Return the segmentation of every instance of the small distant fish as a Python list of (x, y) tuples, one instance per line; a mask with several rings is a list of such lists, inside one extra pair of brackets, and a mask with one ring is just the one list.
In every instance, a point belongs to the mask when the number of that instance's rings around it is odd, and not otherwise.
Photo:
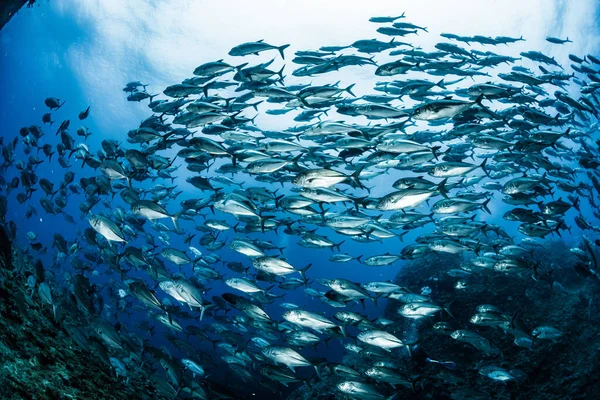
[(390, 23), (402, 18), (405, 18), (405, 13), (402, 13), (401, 15), (394, 17), (389, 16), (385, 17), (373, 17), (369, 18), (369, 22), (376, 23)]
[(572, 43), (572, 41), (567, 37), (564, 39), (557, 38), (555, 37), (547, 36), (546, 38), (546, 42), (547, 41), (554, 44), (559, 44)]
[(50, 108), (50, 110), (53, 110), (58, 109), (64, 105), (65, 101), (62, 102), (62, 104), (58, 98), (48, 97), (50, 98), (46, 98), (44, 102), (46, 106)]
[(426, 362), (436, 364), (438, 364), (446, 368), (451, 370), (455, 370), (456, 368), (456, 363), (451, 361), (441, 361), (435, 360), (428, 358), (426, 358)]
[(54, 122), (51, 117), (51, 113), (45, 113), (42, 117), (42, 121), (44, 124), (49, 123), (50, 125), (51, 126)]
[(89, 105), (86, 110), (83, 111), (78, 114), (78, 118), (81, 120), (83, 120), (87, 118), (89, 114), (90, 109)]

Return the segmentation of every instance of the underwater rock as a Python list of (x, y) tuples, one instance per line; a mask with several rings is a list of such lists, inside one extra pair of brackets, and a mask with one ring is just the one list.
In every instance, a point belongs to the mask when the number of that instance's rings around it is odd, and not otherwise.
[[(578, 258), (571, 255), (566, 242), (554, 241), (535, 251), (539, 271), (550, 271), (549, 276), (539, 275), (534, 283), (530, 272), (522, 275), (485, 270), (464, 276), (456, 276), (466, 261), (462, 256), (429, 254), (419, 259), (405, 263), (393, 283), (420, 294), (423, 288), (431, 290), (430, 296), (439, 304), (445, 304), (452, 316), (444, 311), (417, 321), (401, 317), (397, 312), (402, 303), (397, 300), (389, 299), (384, 316), (394, 322), (389, 331), (408, 342), (418, 336), (419, 340), (412, 352), (412, 357), (402, 360), (408, 371), (414, 371), (426, 378), (419, 380), (414, 398), (457, 399), (465, 398), (465, 391), (478, 391), (486, 395), (480, 398), (509, 399), (588, 399), (600, 390), (600, 381), (588, 378), (600, 374), (600, 358), (597, 350), (600, 343), (596, 328), (600, 318), (596, 304), (599, 285), (596, 280), (579, 276), (574, 268)], [(468, 330), (486, 339), (492, 347), (502, 351), (486, 354), (473, 345), (455, 340), (449, 335), (456, 330)], [(483, 306), (491, 306), (502, 313), (506, 321), (506, 325), (486, 326), (473, 318)], [(504, 382), (494, 381), (480, 372), (491, 365), (505, 368), (516, 379)], [(535, 339), (534, 327), (549, 325), (559, 329), (564, 333), (558, 340)], [(435, 361), (451, 362), (447, 367)], [(473, 359), (483, 359), (475, 364)], [(456, 285), (463, 280), (464, 286)]]
[(10, 20), (26, 3), (30, 3), (31, 6), (36, 1), (20, 0), (7, 0), (0, 2), (0, 31)]
[(3, 227), (0, 226), (0, 267), (10, 269), (12, 268), (12, 252), (11, 243)]
[[(159, 398), (148, 381), (136, 377), (127, 383), (94, 355), (81, 350), (74, 341), (54, 318), (52, 309), (44, 305), (36, 294), (31, 296), (27, 291), (26, 275), (31, 273), (35, 268), (26, 255), (18, 248), (13, 249), (4, 228), (0, 226), (0, 258), (4, 266), (0, 270), (0, 366), (0, 399), (122, 399)], [(20, 263), (19, 269), (11, 263)]]

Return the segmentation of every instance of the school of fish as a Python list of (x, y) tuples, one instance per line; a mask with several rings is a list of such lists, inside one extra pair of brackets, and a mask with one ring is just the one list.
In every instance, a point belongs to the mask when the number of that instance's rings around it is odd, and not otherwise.
[[(502, 350), (468, 326), (494, 326), (514, 337), (514, 346), (530, 348), (542, 340), (562, 340), (560, 327), (545, 325), (523, 332), (509, 312), (481, 301), (470, 320), (454, 324), (465, 328), (451, 330), (452, 304), (443, 304), (426, 291), (376, 279), (362, 282), (324, 278), (313, 273), (323, 256), (352, 268), (371, 269), (394, 265), (433, 253), (464, 254), (469, 261), (451, 272), (458, 288), (469, 284), (468, 275), (504, 274), (533, 282), (550, 274), (533, 256), (532, 250), (547, 238), (577, 229), (592, 235), (600, 230), (593, 222), (599, 218), (600, 148), (593, 138), (598, 129), (600, 57), (570, 55), (570, 67), (536, 50), (504, 56), (521, 38), (443, 35), (433, 49), (421, 49), (408, 41), (428, 32), (400, 16), (371, 18), (380, 38), (289, 53), (288, 44), (269, 44), (262, 40), (240, 44), (229, 51), (229, 58), (200, 64), (187, 79), (154, 95), (143, 82), (130, 82), (123, 88), (128, 101), (147, 102), (150, 116), (116, 140), (101, 140), (101, 149), (87, 146), (88, 138), (98, 136), (84, 125), (96, 110), (88, 106), (73, 121), (60, 112), (65, 99), (47, 97), (41, 124), (23, 127), (15, 139), (2, 138), (2, 208), (18, 202), (26, 208), (25, 218), (41, 217), (50, 231), (55, 217), (81, 228), (77, 237), (68, 240), (59, 232), (53, 233), (53, 243), (41, 243), (36, 232), (26, 233), (31, 256), (51, 251), (56, 264), (70, 265), (73, 272), (65, 283), (41, 265), (27, 282), (35, 300), (46, 305), (80, 349), (95, 354), (124, 379), (144, 374), (163, 398), (242, 398), (243, 385), (259, 387), (276, 397), (335, 374), (338, 383), (330, 389), (331, 398), (388, 399), (428, 389), (422, 378), (400, 367), (397, 360), (410, 355), (418, 340), (408, 340), (391, 319), (365, 314), (365, 304), (399, 300), (398, 317), (415, 320), (418, 329), (437, 329), (460, 345), (474, 346), (488, 362), (479, 366), (479, 374), (503, 383), (525, 379), (518, 370), (498, 366)], [(307, 356), (305, 349), (325, 347), (331, 340), (341, 342), (345, 352), (364, 359), (360, 367)], [(336, 81), (339, 70), (371, 74), (377, 82), (369, 93), (357, 96), (355, 84)], [(592, 239), (574, 250), (582, 273), (598, 280)], [(281, 242), (284, 236), (306, 249), (301, 265), (291, 263)], [(285, 302), (289, 291), (323, 302), (329, 312), (316, 312), (299, 302)], [(352, 246), (392, 242), (396, 252), (362, 255)], [(256, 116), (294, 122), (284, 130), (262, 130), (255, 121)], [(518, 229), (516, 235), (484, 219), (493, 213)], [(224, 385), (211, 377), (220, 369), (237, 378), (239, 385)], [(461, 386), (455, 390), (455, 399), (489, 398)], [(137, 327), (126, 325), (131, 312), (148, 315)], [(154, 347), (151, 340), (159, 330), (171, 346)], [(61, 180), (56, 182), (45, 165), (62, 166)], [(454, 361), (427, 360), (444, 368), (456, 369)], [(274, 59), (258, 64), (254, 56), (265, 51)], [(553, 45), (568, 45), (570, 39), (548, 38)], [(78, 206), (81, 216), (67, 214), (68, 204)], [(174, 184), (182, 174), (190, 189)], [(280, 306), (280, 313), (266, 312), (271, 303)], [(110, 277), (110, 283), (99, 285), (101, 275)], [(227, 259), (233, 251), (243, 259)]]

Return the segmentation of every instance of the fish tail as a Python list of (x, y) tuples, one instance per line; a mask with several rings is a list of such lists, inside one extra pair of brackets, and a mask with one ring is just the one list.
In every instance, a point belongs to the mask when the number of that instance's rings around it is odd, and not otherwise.
[(438, 185), (437, 189), (440, 194), (445, 198), (447, 199), (448, 197), (448, 192), (446, 186), (448, 178), (443, 179)]
[(266, 220), (275, 218), (275, 216), (261, 216), (263, 215), (259, 216), (261, 225), (261, 232), (265, 233), (264, 232), (265, 224)]
[(482, 209), (487, 213), (491, 215), (491, 211), (489, 210), (488, 205), (491, 200), (491, 198), (488, 198), (487, 200), (482, 203)]
[(290, 44), (287, 44), (277, 47), (277, 49), (279, 52), (283, 60), (284, 58), (285, 60), (284, 51), (284, 50), (290, 46)]
[(347, 92), (354, 97), (356, 97), (356, 95), (352, 92), (352, 88), (356, 85), (354, 83), (350, 85), (346, 88), (343, 90)]
[(453, 301), (449, 301), (443, 308), (443, 310), (446, 311), (451, 318), (455, 318), (455, 317), (452, 312), (451, 313), (450, 307)]
[(279, 208), (279, 203), (281, 199), (285, 197), (285, 195), (279, 195), (281, 196), (277, 196), (274, 198), (275, 206), (276, 209)]
[(358, 213), (359, 207), (361, 204), (367, 197), (359, 197), (357, 198), (353, 198), (352, 200), (354, 203), (355, 208)]
[(573, 206), (576, 210), (580, 212), (580, 201), (579, 197), (575, 197), (573, 202)]
[(360, 174), (363, 170), (365, 167), (366, 166), (362, 166), (356, 170), (350, 177), (351, 179), (357, 186), (370, 192), (370, 189), (363, 185), (362, 182), (360, 182), (359, 178)]
[[(258, 105), (259, 105), (264, 102), (263, 101), (262, 99), (261, 101), (259, 101), (255, 103), (251, 104), (251, 107), (255, 109), (255, 111), (259, 112), (258, 111)], [(283, 80), (283, 75), (282, 78)]]
[(318, 377), (321, 378), (321, 376), (318, 369), (317, 365), (314, 365), (314, 368)]
[(555, 229), (554, 229), (558, 236), (562, 238), (562, 236), (560, 232), (561, 225), (559, 224), (558, 224)]
[(374, 304), (377, 308), (378, 303), (378, 299), (383, 296), (383, 293), (380, 293), (378, 294), (372, 298)]
[(409, 231), (407, 230), (402, 233), (398, 235), (399, 240), (402, 242), (403, 242), (403, 238), (405, 234), (406, 235)]
[(171, 217), (175, 229), (178, 233), (180, 231), (179, 224), (179, 217), (183, 214), (183, 210), (172, 216)]
[(306, 275), (305, 274), (308, 269), (312, 266), (312, 263), (309, 263), (307, 266), (299, 270), (298, 271), (302, 277), (304, 281), (307, 281)]
[(481, 94), (476, 98), (475, 103), (476, 104), (480, 105), (481, 107), (482, 105), (482, 101), (484, 100), (485, 96), (483, 93)]
[(478, 166), (483, 170), (487, 177), (490, 177), (488, 170), (486, 169), (487, 159), (486, 157), (483, 162)]
[(202, 85), (202, 90), (205, 97), (208, 97), (208, 91), (212, 83), (213, 82), (211, 82), (207, 84), (203, 86)]
[(285, 66), (285, 64), (277, 73), (277, 74), (280, 78), (280, 81), (283, 81), (284, 77), (283, 73)]

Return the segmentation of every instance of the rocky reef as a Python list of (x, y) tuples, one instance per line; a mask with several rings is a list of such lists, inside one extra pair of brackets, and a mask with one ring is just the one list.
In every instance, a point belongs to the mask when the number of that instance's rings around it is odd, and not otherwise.
[(4, 27), (17, 12), (27, 3), (30, 8), (35, 2), (35, 0), (4, 0), (0, 2), (0, 30)]
[(148, 382), (137, 378), (128, 381), (121, 377), (117, 377), (114, 371), (98, 357), (81, 349), (67, 333), (62, 324), (55, 319), (52, 307), (41, 302), (37, 292), (32, 292), (28, 287), (27, 277), (36, 273), (36, 267), (28, 255), (15, 246), (11, 246), (10, 233), (0, 226), (0, 399), (124, 399), (153, 398), (148, 393), (153, 393)]
[[(395, 350), (393, 356), (407, 380), (406, 386), (375, 385), (383, 392), (396, 393), (403, 399), (557, 399), (595, 399), (600, 391), (600, 341), (598, 326), (600, 319), (600, 285), (597, 279), (579, 274), (576, 267), (579, 259), (563, 241), (555, 241), (534, 250), (532, 255), (538, 262), (534, 269), (520, 274), (482, 270), (458, 277), (450, 272), (473, 262), (458, 255), (430, 253), (419, 259), (404, 263), (394, 282), (414, 293), (429, 292), (436, 304), (445, 304), (451, 316), (446, 311), (416, 321), (402, 317), (397, 311), (403, 303), (392, 299), (387, 300), (385, 317), (395, 322), (389, 330), (406, 343), (414, 342), (411, 357), (405, 349)], [(481, 304), (493, 305), (508, 315), (509, 325), (528, 334), (533, 339), (531, 346), (519, 346), (514, 343), (515, 337), (500, 326), (479, 326), (469, 321)], [(347, 399), (340, 392), (332, 397), (330, 388), (347, 379), (325, 371), (323, 380), (314, 386), (309, 382), (295, 391), (288, 399)], [(470, 330), (484, 337), (497, 352), (486, 354), (473, 346), (453, 339), (448, 332), (458, 329)], [(517, 379), (506, 382), (494, 381), (480, 372), (487, 366), (499, 367), (511, 372)], [(344, 362), (362, 374), (371, 366), (369, 356), (347, 353)], [(560, 338), (553, 340), (536, 339), (531, 330), (540, 326), (552, 326), (564, 333)], [(457, 364), (452, 369), (427, 361), (427, 358)], [(434, 328), (434, 324), (442, 322), (446, 327), (446, 333)], [(364, 382), (376, 383), (363, 378)]]
[[(406, 264), (397, 277), (395, 283), (418, 292), (422, 287), (430, 288), (437, 303), (448, 305), (452, 318), (443, 312), (430, 320), (423, 320), (415, 323), (398, 315), (397, 310), (402, 304), (395, 300), (389, 300), (385, 315), (398, 323), (398, 332), (409, 332), (417, 328), (419, 335), (419, 342), (414, 351), (412, 359), (407, 360), (407, 371), (420, 377), (414, 398), (457, 399), (465, 398), (468, 391), (478, 392), (495, 399), (592, 399), (600, 392), (600, 381), (593, 378), (600, 373), (600, 332), (597, 327), (600, 320), (598, 298), (600, 286), (598, 281), (578, 274), (576, 267), (579, 260), (563, 241), (555, 241), (533, 250), (533, 256), (538, 262), (534, 270), (518, 274), (483, 270), (466, 277), (451, 277), (447, 271), (459, 269), (466, 261), (459, 256), (431, 254), (423, 258)], [(516, 345), (514, 336), (499, 327), (478, 326), (470, 321), (478, 305), (490, 304), (511, 316), (512, 327), (530, 335), (533, 340), (531, 348)], [(446, 321), (451, 329), (468, 329), (486, 338), (501, 353), (488, 356), (469, 344), (461, 343), (431, 328), (433, 322)], [(481, 368), (490, 365), (518, 372), (519, 379), (505, 383), (494, 381), (480, 373)], [(531, 331), (537, 326), (553, 326), (564, 334), (556, 340), (536, 339)], [(438, 365), (425, 362), (426, 357), (436, 360), (452, 360), (458, 367), (452, 371)]]

